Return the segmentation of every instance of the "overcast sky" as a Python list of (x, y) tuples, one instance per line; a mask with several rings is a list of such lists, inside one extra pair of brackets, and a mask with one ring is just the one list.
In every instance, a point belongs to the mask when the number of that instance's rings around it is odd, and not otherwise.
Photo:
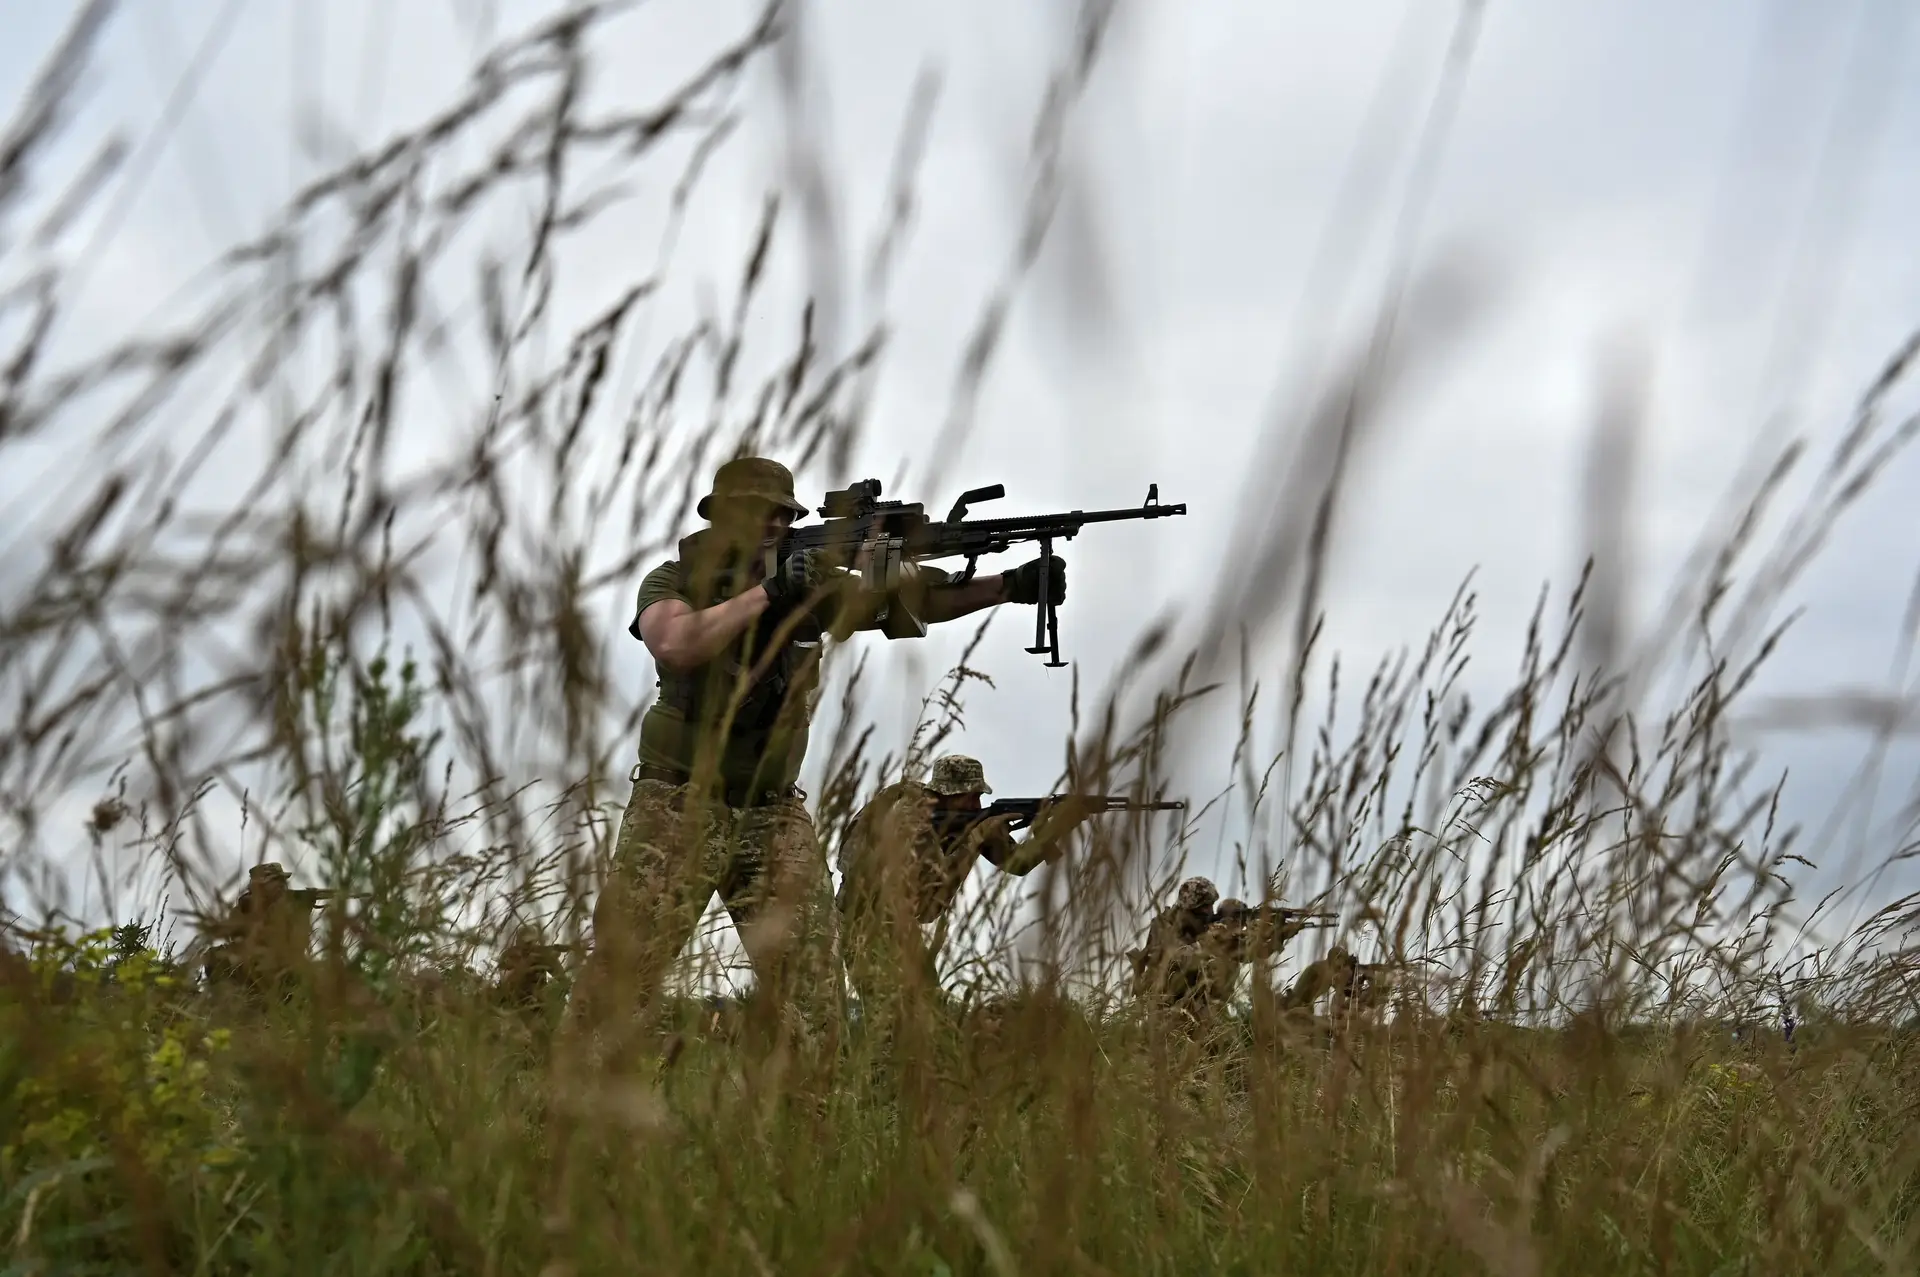
[[(1303, 354), (1344, 346), (1361, 331), (1389, 254), (1413, 145), (1459, 25), (1453, 6), (1427, 3), (1186, 0), (1126, 4), (1072, 130), (1073, 191), (1010, 329), (959, 457), (935, 476), (921, 457), (945, 420), (965, 339), (1017, 240), (1027, 141), (1048, 75), (1072, 37), (1071, 8), (1025, 0), (823, 0), (805, 7), (811, 109), (848, 266), (841, 349), (863, 324), (856, 270), (884, 210), (891, 160), (917, 76), (941, 74), (911, 244), (891, 286), (892, 336), (865, 466), (941, 510), (963, 486), (1005, 482), (1006, 511), (1135, 504), (1153, 482), (1188, 518), (1087, 533), (1067, 549), (1072, 582), (1060, 637), (1087, 688), (1101, 687), (1147, 618), (1200, 605), (1237, 563), (1229, 536), (1248, 501), (1282, 490), (1261, 436), (1303, 415)], [(1636, 601), (1645, 615), (1744, 456), (1768, 428), (1802, 432), (1831, 447), (1859, 390), (1920, 320), (1920, 262), (1910, 245), (1920, 180), (1920, 34), (1904, 0), (1493, 3), (1488, 4), (1416, 247), (1420, 261), (1472, 260), (1490, 290), (1488, 308), (1403, 395), (1365, 465), (1332, 559), (1326, 645), (1352, 666), (1423, 640), (1466, 573), (1477, 568), (1482, 624), (1470, 686), (1486, 700), (1504, 688), (1540, 587), (1570, 585), (1580, 561), (1581, 463), (1595, 409), (1595, 362), (1610, 341), (1636, 338), (1650, 355), (1649, 433), (1635, 509)], [(321, 168), (296, 125), (316, 112), (355, 146), (372, 145), (447, 100), (487, 35), (515, 31), (551, 4), (276, 0), (245, 5), (227, 28), (216, 0), (142, 0), (116, 17), (74, 144), (115, 127), (145, 137), (211, 30), (210, 62), (129, 212), (91, 270), (83, 331), (122, 332)], [(1920, 554), (1920, 470), (1910, 458), (1859, 508), (1795, 598), (1811, 609), (1766, 679), (1776, 692), (1883, 686)], [(980, 661), (1000, 690), (973, 692), (965, 738), (1003, 794), (1035, 792), (1059, 771), (1070, 676), (1025, 654), (1025, 611), (996, 621)], [(765, 189), (781, 174), (780, 97), (765, 73), (753, 80), (749, 126), (717, 160), (691, 217), (655, 334), (693, 314), (703, 284), (730, 290)], [(592, 93), (603, 101), (647, 103), (750, 22), (757, 6), (732, 0), (651, 0), (607, 32)], [(559, 307), (577, 322), (651, 267), (659, 236), (658, 192), (571, 249)], [(1867, 745), (1854, 731), (1766, 739), (1769, 765), (1793, 767), (1789, 812), (1823, 824)], [(59, 4), (5, 0), (0, 85), (14, 98), (65, 21)], [(886, 649), (902, 699), (959, 651), (946, 635), (916, 653)], [(1209, 733), (1189, 763), (1195, 793), (1226, 780), (1230, 732)], [(797, 314), (804, 273), (796, 255), (776, 269), (768, 310)], [(1888, 775), (1887, 810), (1912, 789), (1912, 751)], [(636, 688), (652, 681), (645, 652), (629, 644), (623, 673)], [(603, 618), (618, 632), (628, 593)], [(803, 474), (810, 501), (830, 476)]]

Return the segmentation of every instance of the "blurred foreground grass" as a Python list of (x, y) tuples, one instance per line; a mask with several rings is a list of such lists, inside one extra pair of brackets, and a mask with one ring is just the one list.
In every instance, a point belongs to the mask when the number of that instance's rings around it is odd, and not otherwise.
[(353, 1273), (584, 1272), (1158, 1273), (1219, 1272), (1910, 1272), (1917, 1181), (1912, 1031), (1851, 1025), (1751, 1026), (1744, 1046), (1719, 1024), (1629, 1028), (1593, 1020), (1546, 1031), (1412, 1014), (1330, 1035), (1326, 1022), (1278, 1024), (1238, 1015), (1205, 1044), (1040, 993), (1015, 996), (959, 1026), (935, 1018), (908, 1048), (882, 1053), (856, 1029), (834, 1068), (806, 1078), (702, 1030), (705, 1008), (686, 1006), (687, 1045), (661, 1073), (616, 1079), (560, 1098), (586, 1115), (567, 1209), (551, 1198), (543, 1040), (551, 1011), (507, 1011), (479, 987), (395, 996), (370, 1015), (320, 987), (273, 1014), (248, 1013), (177, 985), (147, 953), (94, 943), (69, 957), (76, 983), (52, 1006), (52, 985), (9, 982), (0, 1059), (0, 1171), (9, 1272)]
[[(1358, 721), (1300, 723), (1342, 459), (1439, 319), (1389, 323), (1331, 384), (1230, 553), (1199, 661), (1162, 680), (1133, 663), (1073, 728), (1079, 782), (1110, 790), (1208, 771), (1214, 759), (1166, 758), (1165, 717), (1249, 630), (1294, 631), (1282, 758), (1255, 769), (1256, 686), (1243, 687), (1232, 783), (1207, 804), (1246, 832), (1233, 867), (1252, 882), (1284, 860), (1291, 890), (1317, 894), (1360, 955), (1423, 972), (1382, 1015), (1346, 1025), (1278, 1015), (1262, 968), (1224, 1019), (1195, 1035), (1121, 998), (1113, 971), (1145, 919), (1137, 886), (1189, 852), (1117, 823), (1091, 831), (1048, 881), (1037, 929), (999, 883), (948, 936), (946, 996), (910, 1008), (887, 1042), (854, 1018), (823, 1057), (764, 1051), (734, 1010), (687, 1000), (665, 1064), (588, 1078), (553, 1068), (564, 979), (531, 1007), (503, 1004), (488, 969), (508, 922), (535, 917), (577, 952), (635, 728), (631, 641), (605, 622), (684, 528), (714, 460), (744, 446), (840, 473), (858, 453), (887, 321), (836, 345), (826, 300), (762, 320), (769, 260), (816, 284), (852, 275), (807, 225), (796, 265), (778, 200), (768, 199), (732, 291), (680, 334), (645, 331), (700, 172), (740, 123), (737, 81), (779, 38), (777, 2), (708, 63), (641, 103), (587, 101), (592, 36), (622, 5), (583, 4), (500, 44), (446, 110), (315, 180), (167, 308), (157, 332), (107, 332), (77, 353), (54, 340), (95, 251), (86, 220), (127, 154), (115, 138), (84, 164), (48, 158), (109, 6), (88, 3), (23, 100), (0, 159), (0, 462), (21, 475), (72, 449), (73, 484), (35, 483), (0, 610), (0, 807), (7, 931), (0, 957), (0, 1272), (387, 1273), (1813, 1273), (1918, 1271), (1914, 901), (1896, 899), (1842, 937), (1793, 899), (1794, 841), (1728, 725), (1779, 633), (1770, 614), (1855, 499), (1920, 429), (1887, 407), (1920, 343), (1889, 358), (1795, 512), (1772, 510), (1803, 447), (1772, 457), (1642, 646), (1626, 651), (1617, 578), (1575, 592), (1558, 637), (1536, 622), (1509, 692), (1475, 714), (1460, 691), (1474, 604), (1464, 592), (1425, 649), (1362, 683)], [(261, 1004), (199, 979), (199, 945), (171, 929), (226, 889), (236, 824), (246, 857), (284, 860), (355, 903), (323, 913), (313, 962), (286, 1003)], [(1059, 133), (1096, 53), (1103, 6), (1093, 6), (1046, 101), (1017, 269), (990, 294), (954, 393), (970, 403), (1059, 192)], [(660, 153), (681, 165), (662, 193), (659, 274), (608, 279), (580, 238)], [(815, 812), (825, 841), (904, 760), (872, 757), (857, 675), (847, 683)], [(916, 96), (869, 274), (877, 296), (906, 225), (926, 102)], [(118, 928), (76, 934), (71, 897), (91, 867)], [(120, 849), (172, 897), (126, 906)], [(394, 668), (368, 651), (373, 630), (426, 654)], [(1591, 541), (1632, 521), (1601, 493)], [(1896, 837), (1859, 866), (1869, 876), (1908, 854)], [(1757, 568), (1747, 564), (1762, 525), (1786, 530)], [(71, 814), (103, 792), (77, 845)], [(590, 283), (563, 308), (556, 279)]]
[[(908, 1007), (885, 1040), (853, 1013), (831, 1054), (791, 1054), (746, 1031), (746, 1004), (682, 998), (660, 1053), (589, 1075), (554, 1063), (566, 975), (530, 994), (487, 972), (472, 935), (420, 885), (430, 843), (456, 829), (350, 801), (308, 835), (332, 882), (373, 887), (352, 910), (326, 910), (315, 953), (284, 1000), (205, 980), (140, 921), (85, 936), (18, 928), (0, 987), (0, 1218), (11, 1272), (464, 1273), (1905, 1272), (1920, 1253), (1917, 1043), (1904, 953), (1838, 960), (1820, 979), (1789, 982), (1709, 929), (1637, 935), (1596, 925), (1592, 902), (1521, 929), (1492, 957), (1401, 982), (1387, 1007), (1341, 1020), (1281, 1011), (1261, 968), (1228, 1014), (1194, 1025), (1116, 995), (1109, 980), (960, 984)], [(421, 760), (409, 671), (364, 670), (337, 794), (393, 796)], [(1371, 857), (1351, 914), (1381, 919), (1404, 898), (1451, 896), (1442, 837), (1419, 860)], [(1717, 911), (1739, 872), (1687, 882), (1687, 852), (1669, 850), (1666, 911), (1697, 920)], [(1587, 889), (1631, 903), (1652, 887), (1589, 846), (1604, 871)], [(1354, 785), (1349, 770), (1323, 755), (1313, 771), (1332, 779), (1295, 812), (1302, 825)], [(1552, 996), (1555, 964), (1586, 959), (1593, 979)], [(1567, 742), (1582, 734), (1520, 714), (1524, 730)], [(1480, 918), (1524, 884), (1481, 885)], [(1491, 799), (1470, 822), (1502, 838)], [(1690, 962), (1705, 978), (1662, 980)], [(1355, 756), (1383, 744), (1362, 730)], [(1630, 809), (1642, 782), (1623, 775)]]

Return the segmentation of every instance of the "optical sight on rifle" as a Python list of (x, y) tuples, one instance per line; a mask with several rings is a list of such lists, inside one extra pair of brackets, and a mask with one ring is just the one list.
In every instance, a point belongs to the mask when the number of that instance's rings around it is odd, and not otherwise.
[[(1056, 541), (1073, 540), (1088, 524), (1155, 519), (1187, 514), (1185, 503), (1161, 504), (1157, 484), (1149, 485), (1145, 502), (1137, 507), (968, 520), (971, 506), (1005, 497), (1005, 485), (995, 484), (963, 491), (943, 520), (931, 519), (922, 503), (882, 500), (883, 484), (872, 477), (826, 493), (817, 511), (823, 523), (791, 528), (763, 549), (762, 575), (770, 575), (800, 550), (820, 557), (828, 566), (857, 574), (860, 589), (871, 597), (876, 625), (888, 639), (925, 637), (927, 625), (909, 600), (914, 564), (945, 559), (964, 558), (965, 568), (951, 582), (957, 586), (972, 581), (979, 558), (1036, 542), (1041, 562), (1033, 644), (1026, 651), (1047, 656), (1046, 665), (1059, 668), (1058, 598), (1053, 596), (1047, 569)], [(694, 553), (690, 540), (681, 542), (681, 558), (690, 558)]]
[[(778, 545), (776, 562), (799, 548), (825, 554), (830, 561), (851, 568), (858, 559), (863, 587), (876, 594), (893, 592), (901, 584), (904, 565), (947, 558), (963, 558), (966, 566), (957, 583), (972, 580), (979, 557), (1006, 551), (1017, 543), (1036, 542), (1043, 565), (1052, 557), (1055, 540), (1072, 540), (1087, 524), (1152, 519), (1186, 515), (1185, 503), (1161, 504), (1157, 484), (1149, 485), (1145, 501), (1139, 507), (967, 520), (971, 506), (1004, 498), (1007, 490), (999, 483), (962, 492), (943, 521), (928, 518), (923, 503), (881, 500), (883, 485), (872, 477), (826, 494), (818, 509), (823, 525), (791, 529)], [(1048, 573), (1042, 568), (1033, 643), (1026, 651), (1048, 656), (1047, 665), (1059, 667), (1058, 599), (1051, 596)], [(926, 631), (925, 621), (890, 602), (881, 627), (889, 638), (922, 637)]]

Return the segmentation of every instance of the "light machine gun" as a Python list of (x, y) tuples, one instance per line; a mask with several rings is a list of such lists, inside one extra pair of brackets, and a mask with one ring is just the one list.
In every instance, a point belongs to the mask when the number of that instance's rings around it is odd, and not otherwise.
[[(857, 572), (862, 593), (885, 600), (879, 617), (881, 631), (890, 639), (925, 636), (927, 625), (898, 592), (912, 581), (911, 566), (926, 561), (964, 557), (967, 566), (954, 584), (972, 580), (979, 557), (1006, 551), (1018, 543), (1038, 542), (1041, 562), (1034, 642), (1027, 652), (1047, 655), (1050, 668), (1066, 664), (1059, 658), (1057, 599), (1051, 595), (1048, 565), (1055, 541), (1071, 540), (1088, 524), (1163, 518), (1186, 514), (1186, 504), (1161, 504), (1155, 483), (1140, 507), (966, 520), (970, 505), (1005, 497), (1005, 486), (998, 484), (964, 491), (943, 521), (929, 518), (920, 502), (880, 501), (882, 486), (878, 479), (868, 479), (827, 494), (818, 510), (822, 524), (793, 528), (766, 548), (765, 571), (771, 576), (797, 550), (818, 554), (827, 566)], [(689, 548), (682, 542), (683, 560)]]

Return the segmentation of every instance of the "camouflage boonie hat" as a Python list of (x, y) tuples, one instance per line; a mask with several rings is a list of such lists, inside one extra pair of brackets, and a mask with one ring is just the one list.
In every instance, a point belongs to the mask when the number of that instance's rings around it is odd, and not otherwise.
[(248, 875), (250, 882), (275, 881), (284, 882), (290, 880), (290, 874), (279, 862), (264, 862), (250, 868)]
[(1194, 877), (1181, 882), (1177, 894), (1177, 907), (1183, 910), (1198, 913), (1212, 911), (1218, 896), (1217, 888), (1210, 880), (1203, 877)]
[(974, 758), (957, 755), (949, 755), (936, 760), (932, 766), (928, 788), (940, 795), (985, 794), (994, 792), (986, 781), (982, 764)]
[(1220, 899), (1214, 909), (1217, 916), (1224, 920), (1240, 920), (1250, 915), (1253, 911), (1245, 902), (1235, 898)]
[(795, 497), (793, 475), (787, 467), (771, 459), (756, 457), (740, 457), (723, 463), (716, 471), (711, 492), (700, 499), (696, 508), (700, 518), (711, 519), (713, 502), (747, 499), (764, 501), (785, 509), (799, 517), (809, 512)]

